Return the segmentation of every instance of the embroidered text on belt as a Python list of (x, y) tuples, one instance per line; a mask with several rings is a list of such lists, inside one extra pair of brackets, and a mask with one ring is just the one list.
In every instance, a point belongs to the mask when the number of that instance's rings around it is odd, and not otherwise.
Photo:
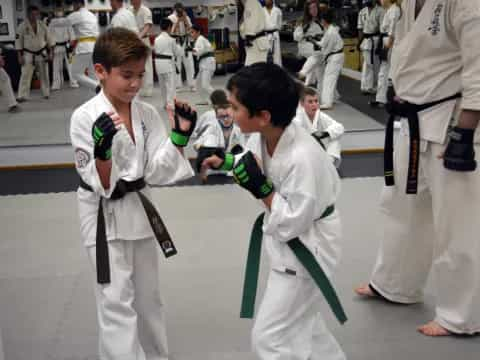
[[(143, 178), (140, 179), (130, 182), (123, 180), (118, 181), (112, 194), (109, 200), (113, 201), (123, 198), (127, 193), (136, 192), (140, 199), (150, 224), (157, 240), (166, 258), (178, 253), (171, 238), (160, 216), (152, 203), (140, 190), (147, 186)], [(100, 284), (106, 284), (110, 283), (110, 270), (108, 250), (108, 245), (106, 235), (106, 229), (102, 203), (102, 199), (100, 199), (97, 220), (96, 243), (96, 252), (97, 282)], [(80, 187), (88, 191), (94, 190), (80, 178)]]
[(342, 46), (342, 49), (332, 52), (327, 54), (324, 61), (325, 65), (328, 61), (329, 57), (330, 57), (337, 54), (342, 54), (344, 52), (344, 48)]
[(406, 194), (416, 194), (418, 185), (418, 174), (420, 146), (420, 134), (418, 113), (422, 111), (442, 103), (459, 98), (462, 94), (458, 93), (449, 97), (436, 101), (420, 105), (413, 104), (396, 98), (388, 105), (390, 115), (386, 126), (386, 130), (384, 152), (384, 174), (386, 186), (394, 186), (393, 157), (394, 127), (394, 121), (396, 116), (404, 117), (408, 119), (410, 141), (409, 150), (409, 162), (406, 189)]
[[(257, 287), (259, 271), (261, 250), (263, 233), (262, 232), (264, 213), (262, 213), (256, 220), (251, 234), (247, 260), (244, 283), (240, 318), (253, 318)], [(335, 291), (328, 278), (318, 263), (313, 255), (303, 243), (297, 238), (287, 241), (287, 244), (307, 271), (321, 291), (339, 322), (343, 324), (347, 319), (346, 315)], [(335, 210), (334, 205), (330, 205), (319, 218), (322, 219), (332, 214)], [(287, 269), (286, 272), (294, 275), (294, 272)]]
[(372, 39), (372, 44), (370, 52), (371, 56), (371, 61), (370, 61), (373, 66), (374, 62), (374, 58), (376, 45), (374, 39), (375, 37), (380, 36), (380, 33), (378, 32), (374, 33), (364, 33), (363, 35), (364, 39)]
[(82, 37), (78, 38), (78, 42), (80, 43), (85, 42), (94, 42), (96, 41), (96, 37), (92, 36), (90, 37)]

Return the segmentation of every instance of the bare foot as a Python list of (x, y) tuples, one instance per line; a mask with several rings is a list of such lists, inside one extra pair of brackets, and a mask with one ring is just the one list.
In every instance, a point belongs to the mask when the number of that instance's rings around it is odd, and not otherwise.
[(451, 335), (451, 332), (446, 329), (434, 321), (433, 321), (428, 322), (428, 323), (417, 328), (417, 331), (427, 336), (447, 336)]
[(372, 290), (368, 284), (355, 288), (354, 290), (356, 294), (365, 297), (375, 297), (377, 296)]

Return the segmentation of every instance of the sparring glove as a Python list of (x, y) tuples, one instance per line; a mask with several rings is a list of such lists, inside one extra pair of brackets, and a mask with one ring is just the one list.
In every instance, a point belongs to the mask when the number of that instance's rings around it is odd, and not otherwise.
[[(180, 147), (185, 147), (188, 143), (190, 137), (194, 130), (196, 123), (197, 119), (197, 115), (196, 111), (192, 109), (188, 106), (183, 106), (175, 103), (174, 126), (169, 137), (174, 145)], [(180, 126), (180, 122), (179, 117), (190, 122), (190, 127), (186, 130), (182, 130)]]
[(476, 168), (475, 154), (473, 142), (474, 134), (475, 129), (465, 129), (457, 127), (454, 127), (449, 134), (450, 139), (444, 154), (444, 167), (450, 170), (456, 171), (467, 172), (474, 171)]
[(92, 127), (92, 135), (94, 142), (94, 157), (104, 161), (111, 159), (112, 155), (111, 150), (113, 138), (117, 131), (114, 123), (110, 116), (103, 112), (97, 119), (94, 123)]
[(275, 190), (272, 181), (267, 179), (258, 165), (256, 160), (251, 151), (248, 151), (238, 162), (233, 169), (234, 180), (241, 186), (252, 193), (257, 199), (262, 199), (267, 197)]
[(225, 159), (225, 153), (223, 149), (219, 147), (213, 147), (201, 146), (198, 150), (198, 152), (196, 162), (196, 168), (198, 173), (200, 173), (202, 164), (205, 159), (210, 157), (214, 155), (222, 159)]

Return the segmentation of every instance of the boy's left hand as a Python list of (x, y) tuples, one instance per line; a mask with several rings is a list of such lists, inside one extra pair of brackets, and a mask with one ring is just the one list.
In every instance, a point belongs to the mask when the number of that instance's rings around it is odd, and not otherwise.
[(183, 147), (187, 145), (190, 137), (194, 130), (196, 124), (197, 118), (197, 114), (195, 110), (191, 108), (188, 104), (175, 100), (175, 108), (173, 116), (172, 131), (170, 137), (173, 144), (180, 147)]
[(257, 199), (263, 199), (269, 196), (274, 190), (274, 185), (263, 173), (256, 160), (252, 152), (248, 151), (238, 162), (233, 169), (234, 180), (241, 186), (252, 193)]

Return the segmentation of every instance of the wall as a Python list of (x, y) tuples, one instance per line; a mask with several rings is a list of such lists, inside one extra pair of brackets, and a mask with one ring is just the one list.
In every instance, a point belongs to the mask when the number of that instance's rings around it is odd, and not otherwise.
[(0, 42), (9, 41), (15, 41), (15, 31), (16, 27), (15, 20), (15, 3), (11, 0), (1, 0), (0, 3), (1, 8), (0, 23), (0, 27), (1, 33), (5, 32), (5, 34), (0, 36)]

